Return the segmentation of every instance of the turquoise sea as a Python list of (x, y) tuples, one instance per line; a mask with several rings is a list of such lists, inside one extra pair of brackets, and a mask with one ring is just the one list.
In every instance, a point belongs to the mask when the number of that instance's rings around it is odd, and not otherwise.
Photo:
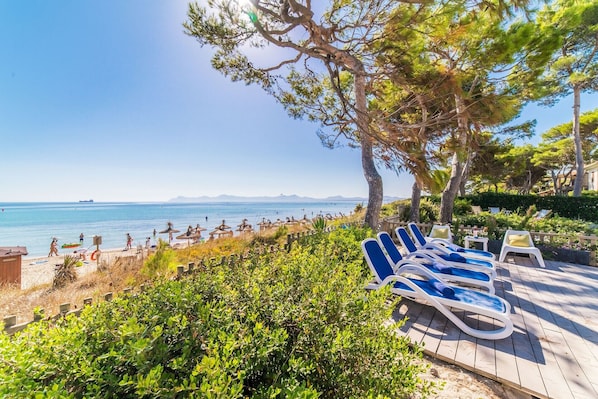
[[(132, 235), (134, 241), (133, 246), (145, 245), (147, 236), (154, 245), (153, 230), (159, 232), (166, 229), (168, 221), (172, 223), (175, 229), (180, 230), (175, 236), (186, 231), (189, 225), (205, 227), (204, 238), (223, 221), (234, 231), (246, 218), (255, 230), (259, 230), (258, 223), (265, 219), (273, 222), (290, 218), (301, 219), (305, 216), (310, 219), (318, 215), (349, 215), (359, 202), (355, 201), (336, 201), (325, 202), (240, 202), (186, 203), (120, 203), (114, 202), (72, 203), (0, 203), (0, 247), (21, 246), (27, 247), (29, 257), (47, 256), (52, 238), (58, 238), (59, 254), (73, 249), (62, 249), (61, 244), (79, 242), (80, 233), (84, 235), (83, 248), (93, 249), (93, 236), (102, 236), (102, 249), (125, 248), (127, 232)], [(168, 235), (157, 233), (156, 239), (168, 240)]]

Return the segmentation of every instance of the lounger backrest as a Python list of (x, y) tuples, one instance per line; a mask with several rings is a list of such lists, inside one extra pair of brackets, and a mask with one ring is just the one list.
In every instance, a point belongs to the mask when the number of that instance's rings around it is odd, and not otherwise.
[(427, 242), (424, 235), (415, 223), (409, 223), (408, 226), (412, 234), (420, 245), (425, 245)]
[(434, 238), (439, 238), (447, 240), (452, 240), (450, 226), (444, 225), (434, 225), (431, 230), (429, 236), (429, 237)]
[(407, 250), (409, 253), (416, 252), (417, 248), (413, 242), (409, 234), (406, 229), (402, 227), (398, 227), (396, 230), (398, 236), (399, 236), (400, 240), (403, 245)]
[(390, 263), (376, 239), (370, 238), (362, 241), (362, 248), (368, 264), (371, 270), (374, 274), (378, 282), (382, 282), (385, 278), (394, 274), (394, 272)]
[(395, 264), (401, 261), (402, 257), (398, 249), (394, 243), (389, 233), (385, 232), (378, 232), (378, 238), (380, 242), (390, 258)]
[(534, 247), (533, 241), (529, 232), (525, 231), (508, 230), (505, 234), (504, 240), (504, 244), (511, 246), (520, 247)]

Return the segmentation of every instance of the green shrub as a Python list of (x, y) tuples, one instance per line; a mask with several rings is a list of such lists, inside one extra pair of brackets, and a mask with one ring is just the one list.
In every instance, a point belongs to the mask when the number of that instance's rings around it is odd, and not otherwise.
[(65, 286), (69, 283), (76, 281), (77, 277), (77, 273), (75, 268), (77, 267), (78, 260), (76, 257), (69, 255), (65, 255), (64, 259), (62, 264), (56, 266), (55, 274), (53, 280), (53, 289), (61, 288)]
[(326, 219), (320, 216), (317, 217), (312, 220), (312, 228), (318, 232), (323, 232), (326, 228), (327, 222), (326, 224)]
[(461, 198), (456, 198), (454, 202), (453, 213), (454, 215), (458, 216), (465, 215), (472, 212), (471, 202), (469, 200)]
[(64, 322), (52, 327), (46, 322), (37, 323), (11, 338), (0, 334), (0, 393), (5, 397), (107, 397), (296, 398), (371, 398), (426, 397), (435, 388), (419, 377), (426, 368), (421, 361), (421, 352), (395, 333), (396, 324), (389, 323), (396, 301), (388, 301), (388, 290), (366, 293), (363, 286), (370, 277), (358, 243), (371, 232), (363, 229), (347, 228), (312, 237), (293, 246), (291, 251), (246, 258), (235, 266), (215, 265), (190, 278), (166, 282), (133, 297), (124, 297), (84, 309), (80, 317), (68, 317)]
[(526, 211), (530, 206), (535, 205), (537, 209), (548, 209), (552, 210), (554, 214), (572, 219), (583, 219), (592, 222), (598, 223), (598, 197), (594, 196), (584, 195), (580, 197), (560, 196), (515, 195), (502, 193), (485, 192), (465, 197), (473, 204), (478, 205), (485, 209), (489, 207), (498, 207), (515, 212), (522, 213)]
[(150, 277), (162, 276), (166, 274), (170, 271), (176, 270), (176, 255), (170, 246), (163, 240), (159, 240), (156, 252), (149, 256), (148, 260), (144, 264), (142, 271), (145, 274)]

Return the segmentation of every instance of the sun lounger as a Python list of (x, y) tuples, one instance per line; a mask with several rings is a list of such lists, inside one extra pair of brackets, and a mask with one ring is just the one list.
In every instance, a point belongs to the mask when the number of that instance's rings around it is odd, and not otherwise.
[[(409, 299), (423, 302), (434, 307), (465, 333), (477, 338), (495, 340), (505, 338), (511, 335), (513, 330), (513, 324), (510, 318), (510, 304), (500, 297), (486, 293), (445, 283), (437, 278), (423, 267), (419, 268), (413, 266), (409, 272), (412, 277), (399, 273), (395, 273), (389, 260), (384, 253), (377, 240), (371, 238), (363, 241), (361, 245), (368, 265), (374, 276), (374, 280), (365, 288), (370, 289), (380, 289), (388, 285), (392, 293)], [(459, 315), (455, 314), (454, 310), (462, 310), (490, 318), (496, 321), (494, 330), (482, 330), (468, 325)]]
[(544, 209), (543, 209), (535, 213), (534, 215), (534, 219), (542, 219), (547, 217), (552, 214), (552, 210)]
[(424, 258), (430, 261), (445, 262), (450, 265), (470, 270), (478, 271), (488, 274), (492, 279), (496, 278), (496, 274), (495, 265), (493, 261), (470, 257), (465, 256), (457, 252), (448, 253), (440, 247), (439, 249), (421, 248), (418, 249), (415, 245), (406, 229), (402, 227), (397, 227), (396, 233), (403, 247), (407, 253), (406, 259), (420, 259)]
[(393, 241), (391, 236), (386, 232), (379, 232), (377, 236), (379, 242), (394, 265), (393, 268), (396, 271), (400, 269), (404, 271), (411, 270), (410, 266), (416, 263), (418, 267), (424, 266), (442, 280), (472, 287), (483, 288), (491, 294), (494, 294), (495, 290), (493, 283), (493, 279), (489, 275), (485, 273), (453, 266), (443, 261), (439, 260), (434, 261), (426, 258), (412, 259), (404, 259)]
[(528, 231), (506, 230), (499, 258), (500, 263), (504, 261), (508, 253), (519, 253), (528, 254), (534, 256), (541, 267), (545, 268), (545, 264), (541, 253), (539, 249), (535, 247), (531, 235)]
[(418, 248), (434, 250), (446, 254), (456, 252), (463, 256), (474, 258), (477, 258), (488, 261), (492, 261), (496, 259), (495, 255), (493, 253), (476, 249), (471, 249), (462, 247), (455, 244), (440, 240), (431, 240), (426, 238), (415, 223), (409, 223), (408, 226), (410, 232), (414, 239), (415, 246)]

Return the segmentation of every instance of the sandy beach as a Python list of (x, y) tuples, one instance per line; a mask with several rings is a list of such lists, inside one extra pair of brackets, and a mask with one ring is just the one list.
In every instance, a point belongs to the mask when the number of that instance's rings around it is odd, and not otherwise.
[[(41, 285), (52, 283), (56, 266), (62, 264), (66, 255), (77, 256), (80, 254), (73, 251), (63, 251), (59, 251), (59, 256), (43, 257), (23, 257), (21, 264), (21, 289), (24, 290)], [(109, 264), (119, 257), (136, 257), (147, 256), (148, 250), (134, 248), (130, 250), (116, 249), (101, 249), (101, 261)], [(90, 259), (93, 251), (87, 251), (83, 265), (76, 269), (79, 276), (83, 276), (96, 271), (98, 266), (98, 262)]]

